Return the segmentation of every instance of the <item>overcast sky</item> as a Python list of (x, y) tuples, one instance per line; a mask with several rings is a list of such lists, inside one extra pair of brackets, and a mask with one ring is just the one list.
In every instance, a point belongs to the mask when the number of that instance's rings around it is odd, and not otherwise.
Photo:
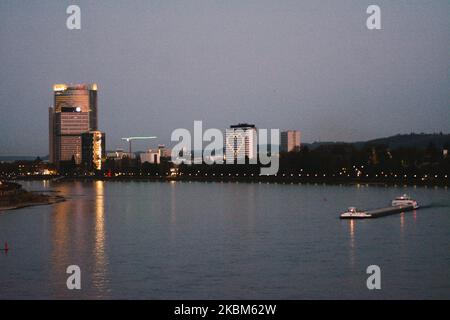
[[(315, 0), (307, 1), (279, 0), (269, 1), (223, 0), (103, 1), (46, 1), (0, 0), (0, 155), (48, 155), (48, 107), (52, 105), (52, 84), (57, 83), (97, 82), (99, 87), (99, 127), (107, 136), (107, 150), (122, 146), (121, 136), (156, 135), (159, 139), (151, 143), (141, 142), (140, 149), (159, 143), (169, 143), (172, 130), (176, 128), (193, 129), (193, 120), (203, 120), (205, 128), (225, 128), (238, 122), (251, 122), (262, 128), (297, 129), (302, 131), (302, 141), (353, 141), (370, 139), (400, 133), (450, 131), (450, 1)], [(366, 10), (369, 4), (378, 4), (382, 11), (382, 30), (367, 30), (366, 25)], [(67, 30), (66, 25), (66, 7), (77, 3), (81, 8), (81, 30)]]

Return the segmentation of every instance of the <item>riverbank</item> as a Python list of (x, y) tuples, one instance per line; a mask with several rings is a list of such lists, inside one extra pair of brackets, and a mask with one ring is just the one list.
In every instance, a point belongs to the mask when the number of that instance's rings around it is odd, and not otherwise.
[(35, 202), (26, 202), (18, 204), (13, 205), (5, 206), (0, 205), (0, 213), (1, 215), (2, 211), (14, 210), (19, 209), (27, 207), (36, 206), (49, 205), (65, 201), (66, 199), (60, 196), (56, 196), (54, 197), (50, 197), (46, 200), (43, 200)]
[(8, 183), (6, 188), (4, 183), (2, 193), (0, 197), (0, 214), (2, 211), (13, 210), (33, 206), (47, 205), (54, 204), (60, 202), (65, 201), (64, 197), (57, 195), (46, 195), (44, 194), (31, 192), (23, 189), (19, 184), (13, 183)]

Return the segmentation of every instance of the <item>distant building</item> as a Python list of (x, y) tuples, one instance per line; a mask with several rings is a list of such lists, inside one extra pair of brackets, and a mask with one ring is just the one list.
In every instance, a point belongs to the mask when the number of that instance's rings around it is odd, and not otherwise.
[(159, 144), (161, 145), (158, 145), (158, 152), (160, 156), (160, 158), (171, 158), (171, 149), (165, 148), (167, 147), (163, 144)]
[(54, 98), (54, 106), (49, 108), (49, 161), (59, 166), (61, 161), (68, 161), (74, 158), (76, 164), (82, 163), (82, 140), (81, 135), (84, 133), (97, 130), (97, 84), (82, 84), (76, 85), (56, 84), (53, 86)]
[(160, 154), (159, 150), (157, 151), (148, 150), (147, 152), (143, 153), (140, 154), (140, 159), (142, 164), (146, 162), (153, 164), (160, 164)]
[(256, 125), (243, 123), (244, 124), (231, 125), (229, 129), (226, 129), (226, 136), (225, 153), (227, 160), (231, 158), (235, 160), (248, 158), (249, 159), (253, 159), (257, 158), (257, 130), (255, 126)]
[(125, 153), (124, 153), (123, 149), (118, 149), (114, 152), (108, 152), (106, 156), (108, 158), (106, 159), (111, 159), (115, 160), (122, 159)]
[(101, 170), (102, 164), (102, 159), (104, 159), (106, 154), (105, 149), (105, 134), (99, 131), (90, 131), (81, 135), (82, 141), (82, 163), (85, 168), (89, 170)]
[(280, 139), (280, 151), (283, 152), (296, 152), (300, 151), (301, 140), (301, 136), (300, 131), (294, 130), (289, 130), (287, 131), (281, 132)]

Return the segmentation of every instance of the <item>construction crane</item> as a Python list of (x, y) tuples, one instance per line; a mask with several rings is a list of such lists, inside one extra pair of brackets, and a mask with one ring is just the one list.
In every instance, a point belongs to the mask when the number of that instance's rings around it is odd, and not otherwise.
[(154, 136), (149, 136), (151, 137), (126, 137), (121, 139), (124, 140), (128, 142), (129, 144), (129, 155), (131, 158), (132, 150), (132, 141), (135, 140), (142, 140), (155, 139), (158, 137)]

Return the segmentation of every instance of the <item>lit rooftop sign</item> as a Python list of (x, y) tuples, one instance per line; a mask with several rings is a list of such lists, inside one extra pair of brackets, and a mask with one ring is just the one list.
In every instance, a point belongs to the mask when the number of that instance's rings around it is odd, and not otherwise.
[(96, 83), (92, 83), (94, 84), (69, 84), (71, 85), (63, 84), (54, 84), (53, 89), (54, 92), (59, 92), (68, 90), (90, 90), (97, 91), (98, 88)]
[(53, 87), (53, 91), (55, 92), (64, 91), (67, 89), (67, 85), (63, 84), (55, 84)]

